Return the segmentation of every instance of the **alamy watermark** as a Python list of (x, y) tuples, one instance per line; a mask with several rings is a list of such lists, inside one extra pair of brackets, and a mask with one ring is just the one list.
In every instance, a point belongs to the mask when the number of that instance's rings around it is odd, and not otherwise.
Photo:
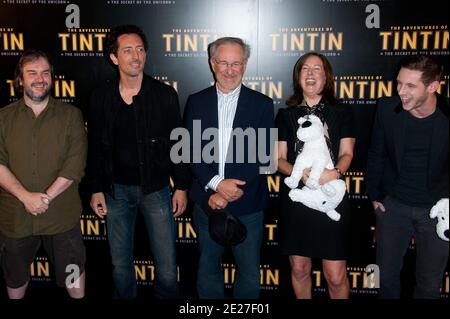
[(80, 288), (80, 283), (79, 278), (80, 280), (80, 269), (78, 265), (74, 264), (68, 264), (65, 269), (65, 272), (68, 274), (65, 281), (66, 288), (70, 289), (75, 288)]
[(380, 270), (378, 265), (374, 264), (370, 264), (366, 266), (365, 271), (368, 275), (368, 279), (367, 288), (371, 289), (375, 289), (380, 288)]
[[(276, 172), (278, 159), (276, 143), (278, 139), (278, 128), (259, 128), (247, 127), (245, 130), (241, 128), (227, 129), (228, 136), (230, 136), (227, 150), (225, 163), (260, 163), (259, 174), (271, 174)], [(207, 128), (202, 131), (201, 120), (193, 120), (192, 136), (188, 129), (180, 127), (173, 129), (170, 135), (172, 141), (177, 141), (172, 147), (170, 151), (170, 158), (173, 163), (204, 163), (208, 164), (215, 163), (219, 163), (219, 129), (212, 127)]]

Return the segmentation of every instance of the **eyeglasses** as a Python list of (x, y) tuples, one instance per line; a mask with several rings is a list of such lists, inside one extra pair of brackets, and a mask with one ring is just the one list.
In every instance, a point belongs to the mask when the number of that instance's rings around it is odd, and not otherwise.
[(242, 62), (237, 62), (229, 63), (225, 61), (217, 61), (215, 58), (214, 61), (219, 67), (219, 68), (224, 69), (228, 69), (228, 67), (230, 67), (234, 70), (239, 70), (243, 67), (244, 63)]

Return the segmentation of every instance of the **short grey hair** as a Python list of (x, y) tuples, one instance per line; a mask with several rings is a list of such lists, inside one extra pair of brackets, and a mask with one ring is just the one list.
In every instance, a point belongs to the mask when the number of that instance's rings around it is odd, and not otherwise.
[(246, 61), (249, 59), (251, 51), (250, 45), (244, 42), (241, 38), (233, 37), (223, 37), (216, 40), (208, 45), (208, 51), (210, 58), (215, 58), (218, 50), (219, 46), (226, 44), (236, 44), (242, 47), (242, 48), (244, 52), (244, 60)]

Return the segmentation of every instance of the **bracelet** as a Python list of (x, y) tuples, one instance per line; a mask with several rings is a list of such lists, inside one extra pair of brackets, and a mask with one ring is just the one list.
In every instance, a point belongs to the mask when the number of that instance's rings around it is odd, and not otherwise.
[(338, 174), (338, 179), (341, 179), (342, 175), (343, 177), (343, 173), (338, 167), (334, 167), (335, 171), (336, 170)]

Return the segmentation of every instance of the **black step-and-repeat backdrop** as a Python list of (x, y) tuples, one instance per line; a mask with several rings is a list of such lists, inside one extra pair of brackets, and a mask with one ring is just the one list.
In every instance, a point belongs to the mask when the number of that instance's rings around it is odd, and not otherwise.
[[(352, 298), (375, 298), (377, 293), (375, 277), (364, 270), (367, 265), (375, 263), (374, 214), (367, 196), (364, 171), (376, 99), (396, 94), (395, 81), (397, 63), (403, 56), (422, 53), (432, 55), (443, 62), (446, 68), (439, 92), (449, 97), (448, 72), (449, 42), (448, 17), (438, 1), (428, 1), (419, 5), (408, 2), (388, 0), (298, 0), (105, 0), (92, 2), (60, 0), (1, 0), (0, 8), (0, 107), (20, 98), (13, 88), (13, 71), (21, 53), (28, 48), (41, 48), (50, 52), (54, 60), (56, 77), (53, 95), (86, 111), (89, 95), (94, 87), (115, 76), (115, 71), (104, 56), (104, 40), (109, 28), (119, 24), (136, 24), (142, 27), (149, 39), (148, 61), (145, 72), (174, 87), (178, 92), (182, 109), (188, 95), (212, 84), (213, 78), (209, 70), (207, 55), (207, 44), (220, 36), (239, 36), (253, 47), (244, 81), (246, 85), (273, 98), (275, 111), (284, 106), (292, 90), (292, 70), (297, 58), (311, 50), (317, 51), (328, 57), (334, 67), (337, 95), (356, 114), (357, 143), (352, 167), (346, 175), (346, 181), (352, 204), (352, 252), (348, 267)], [(291, 287), (288, 260), (278, 252), (278, 193), (282, 180), (275, 174), (267, 178), (272, 200), (271, 208), (266, 212), (261, 263), (261, 298), (294, 298)], [(95, 217), (89, 208), (87, 195), (81, 189), (84, 207), (80, 221), (87, 249), (87, 298), (111, 298), (110, 264), (105, 223)], [(197, 240), (190, 211), (176, 220), (179, 281), (183, 297), (196, 298)], [(135, 264), (140, 296), (150, 296), (155, 272), (142, 221), (138, 218), (135, 253)], [(32, 280), (29, 293), (33, 296), (59, 295), (54, 283), (52, 266), (44, 252), (40, 252), (31, 266)], [(410, 296), (414, 282), (415, 245), (412, 239), (405, 261), (405, 268), (402, 274), (405, 296)], [(315, 297), (326, 297), (326, 285), (319, 262), (313, 268), (313, 288)], [(231, 255), (227, 254), (223, 264), (225, 279), (224, 285), (229, 294), (236, 270)], [(447, 271), (443, 279), (442, 299), (449, 297), (449, 279)], [(5, 299), (4, 282), (0, 280), (0, 297)]]

